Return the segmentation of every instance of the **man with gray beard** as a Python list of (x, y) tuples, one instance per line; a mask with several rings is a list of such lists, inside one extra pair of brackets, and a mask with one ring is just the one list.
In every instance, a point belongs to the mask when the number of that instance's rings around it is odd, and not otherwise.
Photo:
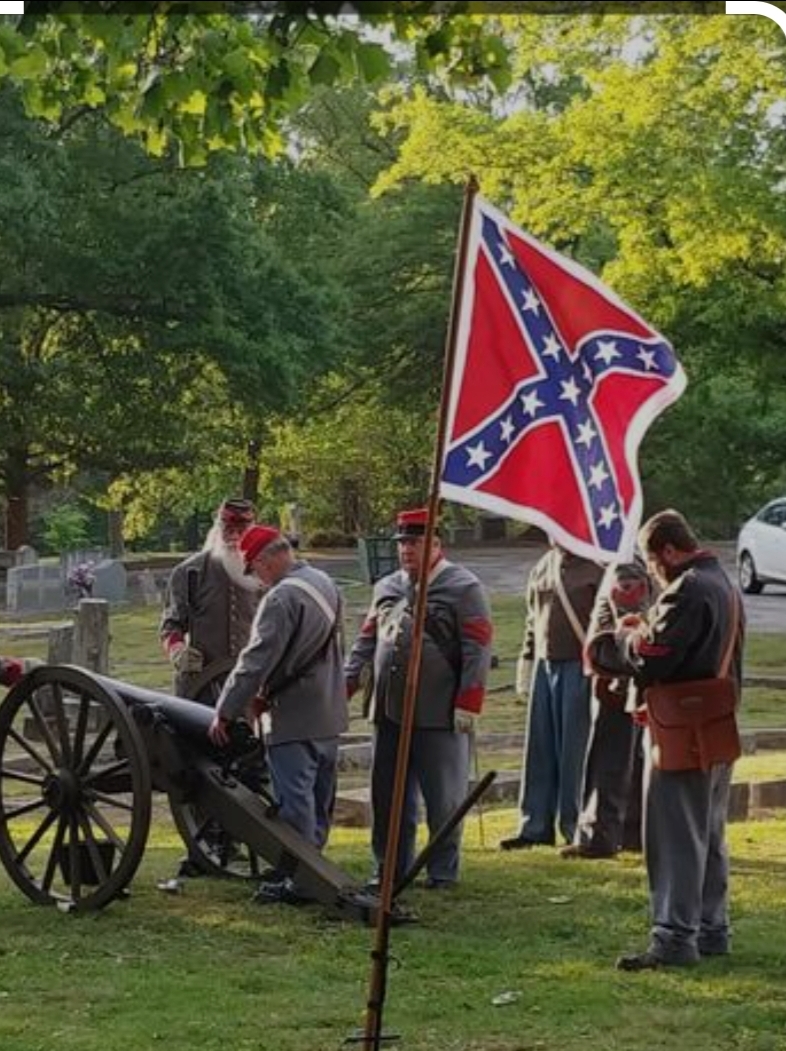
[(262, 592), (259, 580), (244, 574), (243, 560), (238, 547), (240, 537), (254, 521), (254, 508), (248, 500), (227, 499), (218, 508), (215, 520), (201, 551), (187, 558), (173, 569), (168, 585), (159, 636), (174, 669), (174, 692), (179, 696), (189, 696), (191, 687), (199, 673), (217, 661), (236, 658), (247, 642), (251, 626)]

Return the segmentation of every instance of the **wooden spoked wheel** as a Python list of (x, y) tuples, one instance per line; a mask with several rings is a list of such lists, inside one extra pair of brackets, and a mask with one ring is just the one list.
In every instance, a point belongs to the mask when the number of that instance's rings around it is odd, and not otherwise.
[(117, 694), (80, 669), (67, 666), (43, 666), (30, 672), (9, 692), (0, 706), (0, 861), (15, 884), (35, 903), (56, 905), (65, 910), (85, 911), (100, 908), (121, 895), (132, 879), (141, 860), (148, 835), (151, 812), (151, 782), (148, 762), (139, 732), (127, 708)]

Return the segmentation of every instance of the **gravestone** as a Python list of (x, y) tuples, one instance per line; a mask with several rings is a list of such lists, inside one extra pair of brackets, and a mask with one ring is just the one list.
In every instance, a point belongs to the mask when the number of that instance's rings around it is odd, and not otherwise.
[(73, 644), (74, 648), (73, 660), (75, 664), (101, 674), (107, 674), (109, 666), (109, 603), (106, 599), (89, 598), (80, 600), (77, 609)]
[(149, 568), (139, 572), (138, 582), (139, 588), (144, 604), (148, 606), (157, 606), (161, 604), (161, 595), (156, 581), (155, 574)]
[(37, 552), (31, 545), (22, 545), (15, 550), (16, 561), (15, 564), (24, 566), (37, 564), (40, 560)]
[(53, 611), (63, 609), (67, 603), (62, 566), (57, 563), (39, 563), (31, 565), (16, 566), (9, 569), (7, 574), (6, 603), (8, 610), (18, 613)]
[(106, 559), (97, 563), (93, 568), (94, 582), (92, 590), (92, 597), (98, 599), (104, 599), (114, 604), (126, 601), (127, 595), (127, 572), (122, 562), (115, 560)]

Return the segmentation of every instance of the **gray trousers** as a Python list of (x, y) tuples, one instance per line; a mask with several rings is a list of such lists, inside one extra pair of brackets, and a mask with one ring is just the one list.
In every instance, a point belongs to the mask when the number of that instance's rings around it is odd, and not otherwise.
[[(396, 878), (400, 878), (413, 863), (415, 855), (418, 809), (418, 787), (423, 796), (429, 833), (433, 836), (458, 807), (467, 794), (469, 773), (469, 735), (448, 730), (428, 729), (415, 729), (413, 733), (399, 843)], [(373, 820), (372, 847), (377, 873), (381, 872), (385, 856), (399, 737), (399, 726), (388, 719), (375, 727), (371, 791)], [(458, 878), (461, 829), (460, 824), (430, 858), (427, 867), (428, 875), (437, 880), (454, 881)]]
[(270, 745), (268, 749), (269, 762), (275, 796), (279, 806), (278, 816), (320, 850), (327, 841), (335, 801), (338, 752), (338, 737), (314, 741), (299, 741)]
[(690, 962), (698, 959), (700, 953), (721, 953), (729, 950), (728, 890), (728, 856), (724, 838), (732, 766), (719, 763), (706, 773), (701, 771), (665, 772), (649, 767), (645, 774), (645, 849), (652, 913), (651, 947), (658, 956), (678, 962)]

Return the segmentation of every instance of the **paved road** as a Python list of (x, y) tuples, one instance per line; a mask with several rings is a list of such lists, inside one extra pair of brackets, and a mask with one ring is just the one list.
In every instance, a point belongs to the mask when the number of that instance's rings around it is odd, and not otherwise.
[[(450, 549), (449, 556), (454, 560), (463, 564), (476, 573), (491, 592), (523, 595), (527, 577), (531, 568), (543, 552), (543, 548), (529, 547), (499, 547)], [(786, 587), (768, 586), (762, 594), (757, 596), (745, 596), (744, 601), (749, 631), (786, 634)], [(351, 551), (324, 552), (309, 553), (309, 560), (346, 584), (361, 579), (357, 556)], [(735, 548), (733, 543), (721, 543), (713, 546), (728, 573), (736, 578), (735, 559)]]

